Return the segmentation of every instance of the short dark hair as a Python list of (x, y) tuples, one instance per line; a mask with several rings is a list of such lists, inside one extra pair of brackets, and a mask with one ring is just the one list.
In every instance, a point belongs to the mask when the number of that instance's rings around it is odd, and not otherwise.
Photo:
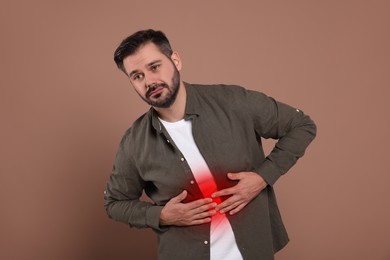
[(123, 64), (123, 60), (128, 56), (133, 54), (142, 46), (150, 42), (154, 43), (164, 55), (170, 58), (173, 52), (168, 39), (165, 34), (161, 31), (157, 31), (150, 29), (146, 30), (143, 30), (136, 32), (124, 39), (114, 52), (114, 60), (119, 69), (120, 69), (127, 74)]

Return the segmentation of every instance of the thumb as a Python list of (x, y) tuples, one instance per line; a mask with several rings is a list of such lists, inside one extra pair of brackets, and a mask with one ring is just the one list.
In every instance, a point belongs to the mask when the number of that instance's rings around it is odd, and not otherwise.
[(240, 173), (228, 173), (227, 176), (230, 180), (240, 180), (242, 176), (241, 175)]
[(184, 200), (187, 196), (187, 192), (186, 190), (182, 190), (184, 191), (182, 192), (177, 196), (172, 198), (171, 201), (177, 203), (179, 203)]

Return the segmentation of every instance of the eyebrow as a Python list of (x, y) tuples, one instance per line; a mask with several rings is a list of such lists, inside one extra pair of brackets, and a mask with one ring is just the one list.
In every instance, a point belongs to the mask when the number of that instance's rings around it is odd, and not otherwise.
[[(150, 67), (156, 64), (157, 63), (159, 63), (163, 61), (161, 60), (155, 60), (151, 62), (146, 65), (146, 67)], [(135, 70), (131, 71), (128, 75), (128, 77), (130, 77), (136, 73), (138, 72), (138, 70)]]

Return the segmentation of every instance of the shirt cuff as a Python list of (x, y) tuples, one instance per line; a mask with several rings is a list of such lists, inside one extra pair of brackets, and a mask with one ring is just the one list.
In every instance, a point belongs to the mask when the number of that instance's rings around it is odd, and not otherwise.
[(169, 228), (167, 227), (161, 227), (159, 224), (160, 220), (160, 216), (163, 206), (152, 206), (148, 208), (146, 212), (146, 225), (154, 229), (155, 231), (164, 232)]
[(277, 180), (278, 180), (281, 175), (279, 170), (274, 165), (271, 161), (266, 159), (264, 162), (256, 171), (268, 184), (268, 185), (273, 186)]

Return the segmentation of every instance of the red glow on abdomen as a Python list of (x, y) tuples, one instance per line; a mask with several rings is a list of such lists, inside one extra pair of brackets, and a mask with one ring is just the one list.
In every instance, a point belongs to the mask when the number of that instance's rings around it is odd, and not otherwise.
[[(210, 172), (206, 171), (206, 172), (199, 173), (195, 175), (195, 178), (198, 185), (202, 193), (205, 198), (211, 198), (211, 195), (217, 191), (217, 186), (213, 177)], [(215, 198), (212, 200), (218, 204), (222, 203), (221, 202), (221, 198), (219, 197)]]

